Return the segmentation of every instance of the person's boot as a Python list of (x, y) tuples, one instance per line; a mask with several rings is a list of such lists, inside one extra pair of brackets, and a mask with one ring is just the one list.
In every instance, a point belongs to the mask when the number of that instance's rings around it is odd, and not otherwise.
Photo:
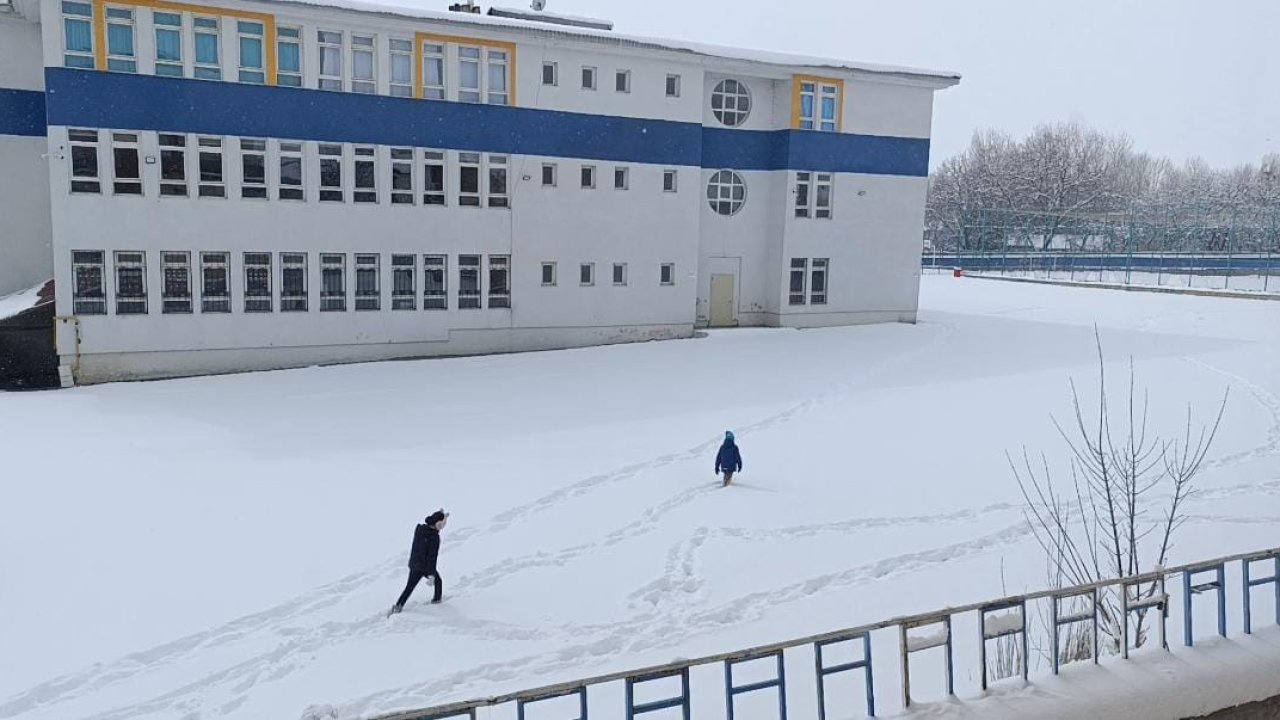
[(395, 614), (399, 614), (403, 609), (403, 605), (397, 604), (391, 607), (387, 614), (387, 618)]

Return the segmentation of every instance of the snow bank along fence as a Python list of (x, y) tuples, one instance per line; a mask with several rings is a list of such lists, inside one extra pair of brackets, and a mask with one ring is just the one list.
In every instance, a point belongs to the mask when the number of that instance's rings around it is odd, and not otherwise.
[(1178, 253), (1174, 252), (1120, 253), (1070, 251), (1061, 252), (1009, 248), (995, 251), (931, 253), (922, 254), (922, 268), (945, 271), (957, 268), (972, 272), (1028, 275), (1082, 280), (1099, 279), (1106, 274), (1111, 281), (1140, 284), (1176, 284), (1175, 278), (1185, 276), (1189, 285), (1193, 277), (1214, 278), (1213, 286), (1231, 290), (1234, 277), (1236, 289), (1280, 293), (1280, 251), (1248, 254), (1218, 253)]
[[(1119, 606), (1120, 656), (1126, 660), (1134, 641), (1134, 615), (1141, 614), (1153, 620), (1161, 648), (1168, 650), (1166, 631), (1173, 594), (1181, 596), (1184, 646), (1194, 646), (1193, 606), (1202, 595), (1215, 602), (1217, 635), (1227, 637), (1228, 566), (1239, 564), (1243, 633), (1252, 632), (1254, 596), (1259, 588), (1269, 588), (1274, 597), (1275, 621), (1280, 626), (1280, 547), (1263, 551), (1233, 555), (1132, 576), (996, 599), (736, 651), (578, 680), (493, 697), (380, 716), (379, 720), (477, 720), (478, 709), (493, 708), (485, 717), (526, 719), (527, 708), (557, 700), (563, 720), (588, 720), (588, 696), (596, 707), (604, 704), (596, 693), (617, 699), (617, 684), (622, 683), (622, 713), (613, 701), (597, 712), (603, 717), (632, 719), (658, 711), (678, 709), (684, 720), (692, 720), (691, 669), (720, 664), (724, 670), (722, 696), (728, 720), (735, 720), (735, 702), (743, 695), (760, 692), (776, 693), (778, 720), (788, 720), (788, 696), (801, 691), (794, 681), (788, 686), (785, 659), (808, 653), (813, 665), (816, 692), (817, 718), (849, 717), (857, 701), (836, 708), (828, 704), (827, 682), (834, 675), (853, 674), (865, 684), (865, 714), (875, 717), (876, 701), (873, 669), (888, 660), (872, 656), (872, 633), (896, 631), (896, 656), (888, 659), (899, 664), (902, 706), (911, 706), (911, 655), (941, 647), (946, 694), (955, 695), (955, 676), (953, 619), (970, 614), (977, 622), (981, 689), (988, 686), (987, 654), (989, 642), (1011, 637), (1021, 651), (1018, 671), (1028, 679), (1028, 608), (1047, 609), (1053, 674), (1059, 673), (1061, 633), (1070, 626), (1085, 627), (1091, 640), (1089, 658), (1098, 663), (1100, 618), (1106, 611), (1102, 597), (1105, 592)], [(735, 669), (749, 662), (770, 673), (765, 679), (746, 683), (735, 676)], [(637, 694), (652, 695), (651, 689), (662, 680), (679, 689), (660, 699), (637, 702)], [(830, 654), (842, 646), (848, 659), (833, 660)], [(543, 711), (537, 717), (552, 717)]]

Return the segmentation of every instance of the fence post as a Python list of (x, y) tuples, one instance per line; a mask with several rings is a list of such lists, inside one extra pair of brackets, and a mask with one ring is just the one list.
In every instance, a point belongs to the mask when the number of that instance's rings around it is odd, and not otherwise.
[[(725, 695), (728, 720), (735, 720), (735, 705), (734, 701), (737, 695), (773, 688), (777, 688), (779, 704), (779, 720), (787, 720), (785, 672), (784, 663), (784, 651), (780, 650), (774, 652), (748, 656), (734, 660), (725, 660)], [(738, 686), (734, 685), (732, 668), (736, 665), (772, 657), (776, 659), (776, 670), (774, 679)]]
[[(1245, 634), (1251, 634), (1252, 621), (1251, 612), (1251, 589), (1256, 586), (1272, 584), (1275, 595), (1275, 605), (1276, 623), (1280, 626), (1280, 552), (1273, 551), (1242, 559), (1243, 589), (1244, 629)], [(1267, 577), (1252, 579), (1250, 568), (1252, 563), (1272, 559), (1274, 563), (1273, 575)]]
[[(1226, 637), (1226, 628), (1225, 563), (1219, 563), (1187, 568), (1183, 572), (1184, 646), (1193, 647), (1193, 597), (1209, 590), (1217, 591), (1217, 625), (1219, 636)], [(1216, 578), (1212, 581), (1196, 584), (1193, 577), (1199, 573), (1213, 571)]]

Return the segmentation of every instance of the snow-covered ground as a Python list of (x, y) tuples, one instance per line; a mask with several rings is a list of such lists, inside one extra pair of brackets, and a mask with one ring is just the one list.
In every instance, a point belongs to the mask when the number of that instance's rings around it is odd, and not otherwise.
[(1077, 271), (1017, 271), (1012, 270), (1002, 273), (995, 271), (987, 271), (979, 274), (1089, 283), (1118, 284), (1172, 288), (1188, 288), (1202, 290), (1221, 290), (1237, 292), (1280, 294), (1280, 276), (1272, 275), (1214, 274), (1166, 273), (1159, 272), (1111, 270)]
[[(1117, 377), (1130, 356), (1152, 395), (1152, 423), (1169, 432), (1181, 429), (1186, 401), (1207, 416), (1230, 385), (1228, 414), (1173, 554), (1174, 562), (1274, 546), (1280, 514), (1280, 303), (1041, 286), (930, 276), (923, 282), (921, 323), (803, 331), (743, 329), (692, 340), (549, 353), (364, 365), (0, 395), (0, 431), (4, 500), (0, 505), (0, 719), (61, 720), (297, 719), (309, 704), (331, 704), (341, 718), (461, 699), (743, 647), (981, 599), (1044, 587), (1045, 567), (1026, 526), (1004, 452), (1026, 446), (1057, 463), (1064, 457), (1048, 413), (1069, 413), (1069, 379), (1092, 386), (1095, 323)], [(413, 524), (441, 505), (454, 512), (441, 550), (446, 604), (429, 606), (422, 586), (402, 616), (382, 617), (401, 588)], [(723, 430), (737, 432), (746, 467), (732, 488), (721, 489), (710, 471)], [(877, 674), (883, 710), (892, 712), (896, 675)]]

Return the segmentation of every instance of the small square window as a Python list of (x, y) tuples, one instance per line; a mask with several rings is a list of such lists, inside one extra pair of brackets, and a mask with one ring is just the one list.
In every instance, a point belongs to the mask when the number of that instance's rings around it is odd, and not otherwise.
[(555, 262), (543, 262), (541, 268), (541, 284), (548, 287), (556, 285), (556, 271), (557, 267)]
[(630, 93), (631, 87), (631, 74), (629, 70), (618, 70), (615, 75), (615, 91), (621, 93)]
[(666, 83), (665, 88), (667, 97), (679, 97), (680, 95), (681, 75), (669, 74), (666, 77)]
[(613, 266), (613, 272), (612, 281), (615, 286), (625, 286), (627, 283), (627, 265), (624, 263), (615, 263)]
[(595, 172), (595, 166), (581, 166), (581, 187), (585, 189), (592, 189), (596, 187)]
[(584, 263), (580, 265), (580, 285), (585, 286), (589, 286), (594, 285), (594, 263)]
[(549, 61), (543, 63), (542, 70), (542, 84), (546, 86), (554, 86), (558, 85), (558, 63)]
[(614, 172), (614, 188), (620, 190), (624, 190), (628, 189), (629, 183), (629, 168), (625, 167), (615, 167)]
[(557, 165), (550, 163), (542, 164), (542, 185), (549, 187), (555, 186), (557, 183)]
[(596, 77), (597, 69), (594, 67), (583, 66), (581, 76), (582, 88), (588, 90), (596, 90), (597, 86)]
[(675, 268), (674, 264), (670, 263), (665, 263), (660, 266), (660, 284), (666, 286), (670, 286), (675, 284), (674, 270)]
[(663, 177), (663, 188), (664, 192), (677, 192), (677, 170), (670, 169), (664, 170)]

